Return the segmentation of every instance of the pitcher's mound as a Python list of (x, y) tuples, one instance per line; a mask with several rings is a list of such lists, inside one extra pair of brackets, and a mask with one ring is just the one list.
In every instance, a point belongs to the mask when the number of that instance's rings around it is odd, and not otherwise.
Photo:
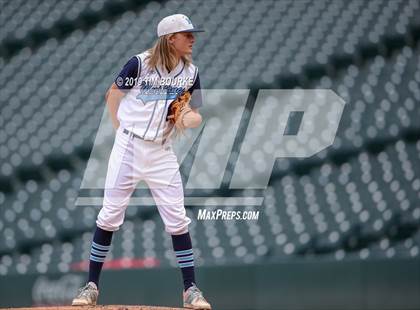
[(157, 306), (134, 306), (112, 305), (98, 305), (96, 306), (62, 306), (42, 307), (38, 307), (16, 308), (5, 308), (0, 310), (183, 310), (184, 308), (159, 307)]

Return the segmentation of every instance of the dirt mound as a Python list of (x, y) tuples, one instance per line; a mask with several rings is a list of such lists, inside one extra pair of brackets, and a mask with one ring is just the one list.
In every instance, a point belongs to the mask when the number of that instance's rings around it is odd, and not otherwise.
[(62, 306), (42, 307), (38, 307), (16, 308), (4, 308), (0, 310), (33, 310), (181, 310), (184, 308), (171, 308), (167, 307), (149, 306), (141, 306), (143, 305), (135, 306), (112, 305), (99, 305), (94, 307), (86, 306)]

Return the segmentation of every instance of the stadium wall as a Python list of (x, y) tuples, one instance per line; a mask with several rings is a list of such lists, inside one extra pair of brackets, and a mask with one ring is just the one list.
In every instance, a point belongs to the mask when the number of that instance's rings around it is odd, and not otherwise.
[[(391, 259), (362, 261), (358, 259), (353, 261), (332, 262), (328, 261), (301, 261), (240, 266), (202, 267), (198, 269), (198, 282), (215, 309), (233, 310), (286, 309), (420, 309), (420, 259)], [(108, 270), (103, 273), (100, 291), (100, 304), (143, 304), (165, 306), (179, 306), (181, 301), (180, 274), (176, 268), (146, 269)], [(1, 276), (0, 281), (0, 307), (43, 305), (68, 305), (78, 288), (85, 280), (86, 275), (82, 273), (69, 273), (50, 275), (21, 275)]]

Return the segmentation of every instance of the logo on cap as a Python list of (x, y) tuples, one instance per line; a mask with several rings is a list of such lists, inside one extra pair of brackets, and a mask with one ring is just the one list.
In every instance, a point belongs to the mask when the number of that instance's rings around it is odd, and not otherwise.
[(184, 14), (183, 18), (184, 17), (188, 23), (192, 25), (192, 23), (190, 19), (186, 16)]

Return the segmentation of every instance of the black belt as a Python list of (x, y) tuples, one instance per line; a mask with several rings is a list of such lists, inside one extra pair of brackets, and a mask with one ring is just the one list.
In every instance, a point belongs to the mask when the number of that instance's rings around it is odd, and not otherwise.
[(128, 131), (127, 129), (123, 129), (123, 133), (135, 138), (137, 138), (143, 140), (144, 140), (141, 136), (137, 135), (132, 132)]

